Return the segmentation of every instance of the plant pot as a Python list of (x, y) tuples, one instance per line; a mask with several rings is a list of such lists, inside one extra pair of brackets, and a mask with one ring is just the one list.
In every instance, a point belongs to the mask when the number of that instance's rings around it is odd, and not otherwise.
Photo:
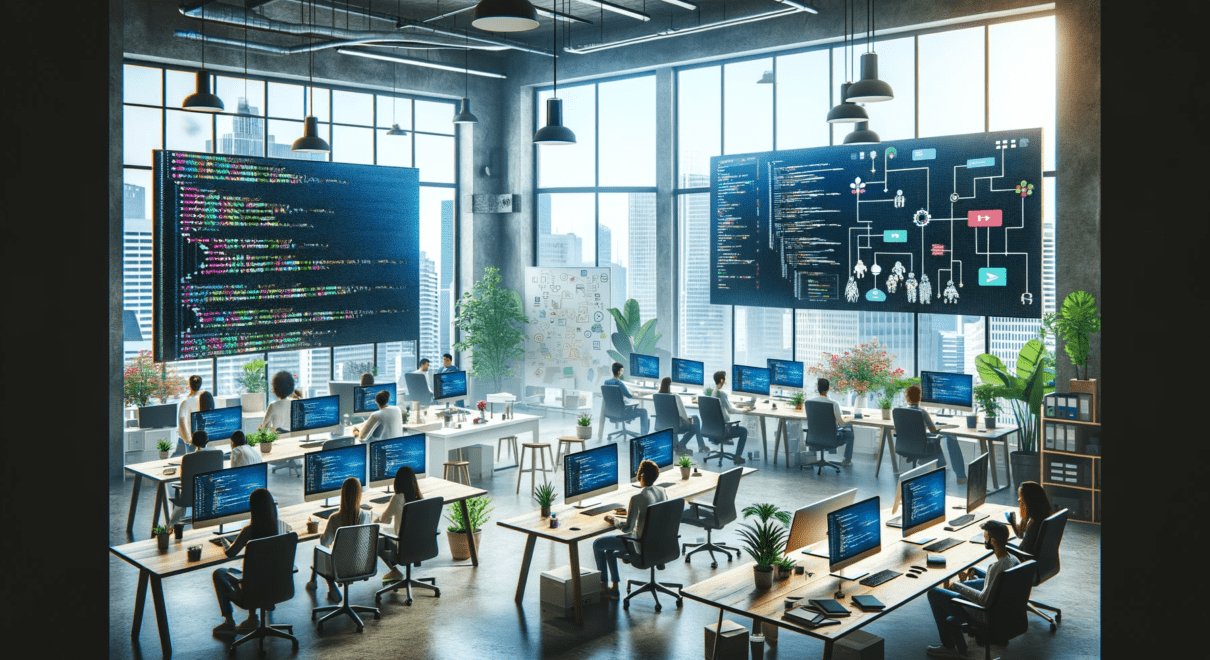
[(773, 579), (773, 567), (765, 567), (755, 566), (753, 570), (754, 572), (755, 589), (768, 589), (772, 587)]
[(265, 409), (265, 397), (264, 393), (257, 392), (255, 393), (241, 393), (240, 398), (243, 412), (263, 412)]
[(882, 420), (891, 420), (891, 408), (880, 408)]
[(1014, 451), (1010, 453), (1010, 460), (1013, 479), (1018, 486), (1022, 483), (1028, 481), (1041, 482), (1041, 468), (1038, 452), (1032, 452)]
[(680, 467), (680, 469), (682, 480), (687, 480), (690, 478), (690, 474), (691, 468), (689, 467)]
[(548, 518), (551, 513), (551, 506), (542, 506), (540, 510), (540, 514), (542, 518)]
[(780, 566), (776, 566), (774, 569), (774, 579), (778, 581), (784, 580), (790, 577), (792, 573), (793, 569), (786, 569)]
[(577, 425), (576, 430), (576, 434), (577, 438), (586, 440), (591, 439), (592, 435), (592, 430), (591, 426), (581, 426)]
[(160, 451), (158, 452), (159, 456), (160, 461), (161, 460), (165, 460), (169, 458), (170, 451)]
[(273, 445), (273, 443), (266, 442), (262, 442), (258, 445), (262, 454), (266, 454), (270, 453)]
[(967, 428), (974, 429), (976, 428), (978, 423), (978, 419), (977, 415), (967, 415), (966, 420)]
[(156, 535), (158, 549), (163, 550), (167, 550), (169, 546), (170, 534), (166, 532), (166, 533)]
[(306, 524), (307, 534), (315, 534), (319, 532), (319, 523), (316, 521), (308, 521)]
[[(449, 532), (447, 529), (447, 537), (452, 557), (455, 561), (462, 560), (466, 560), (470, 558), (470, 549), (465, 532)], [(477, 549), (480, 545), (480, 538), (483, 531), (479, 530), (474, 532), (475, 545)]]
[(802, 411), (804, 406), (805, 405), (801, 402), (795, 404), (795, 411)]
[(996, 418), (992, 416), (984, 416), (984, 425), (986, 429), (992, 429), (996, 428)]

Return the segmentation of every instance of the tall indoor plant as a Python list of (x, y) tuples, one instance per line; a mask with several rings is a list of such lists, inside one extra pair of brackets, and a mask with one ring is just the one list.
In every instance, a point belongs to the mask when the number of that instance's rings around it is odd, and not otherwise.
[(512, 365), (524, 357), (524, 325), (529, 322), (523, 311), (522, 299), (516, 291), (500, 286), (501, 277), (496, 267), (486, 267), (482, 278), (474, 284), (472, 291), (464, 293), (454, 322), (461, 335), (461, 340), (455, 343), (456, 351), (469, 352), (471, 360), (470, 376), (490, 380), (494, 391), (499, 391), (504, 378), (516, 376)]
[(1015, 375), (1009, 373), (1007, 366), (996, 356), (989, 354), (981, 354), (975, 358), (976, 368), (983, 383), (1002, 386), (1001, 398), (1009, 400), (1018, 428), (1018, 448), (1010, 457), (1016, 481), (1038, 481), (1040, 477), (1040, 466), (1037, 450), (1040, 427), (1039, 413), (1043, 397), (1054, 390), (1054, 356), (1038, 338), (1029, 340), (1019, 351)]
[(245, 363), (242, 367), (242, 372), (239, 376), (238, 381), (242, 390), (241, 397), (241, 405), (244, 412), (259, 412), (265, 410), (265, 400), (264, 393), (267, 385), (266, 374), (266, 368), (267, 364), (265, 360), (258, 358)]
[(629, 365), (630, 355), (635, 352), (644, 355), (655, 355), (657, 345), (662, 336), (656, 329), (658, 321), (655, 317), (641, 322), (639, 303), (634, 299), (627, 299), (623, 305), (622, 311), (612, 307), (608, 310), (614, 319), (617, 331), (612, 334), (611, 339), (614, 348), (606, 350), (612, 359), (624, 365)]
[[(1075, 368), (1077, 379), (1088, 380), (1088, 361), (1091, 350), (1091, 336), (1100, 332), (1101, 321), (1094, 297), (1086, 291), (1072, 291), (1065, 299), (1053, 322), (1056, 333), (1064, 342), (1064, 349)], [(1079, 374), (1083, 367), (1083, 377)]]

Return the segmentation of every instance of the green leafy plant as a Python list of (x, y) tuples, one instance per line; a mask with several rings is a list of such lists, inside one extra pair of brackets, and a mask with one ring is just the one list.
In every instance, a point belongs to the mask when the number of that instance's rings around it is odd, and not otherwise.
[(539, 504), (543, 508), (549, 508), (557, 498), (557, 493), (553, 485), (547, 481), (535, 488), (533, 497)]
[(591, 426), (592, 422), (592, 417), (588, 414), (583, 414), (578, 417), (577, 421), (577, 425), (582, 427), (586, 427)]
[(772, 563), (773, 565), (781, 567), (783, 570), (788, 571), (793, 570), (795, 564), (794, 560), (787, 556), (783, 556)]
[(169, 451), (172, 449), (173, 445), (166, 440), (162, 440), (157, 443), (157, 450), (163, 452)]
[(839, 355), (824, 352), (820, 362), (808, 369), (809, 373), (826, 378), (830, 381), (832, 389), (841, 392), (854, 392), (859, 395), (878, 390), (891, 380), (904, 378), (905, 373), (902, 369), (892, 366), (897, 356), (888, 353), (875, 337), (871, 342), (861, 344)]
[(921, 379), (913, 377), (909, 378), (893, 377), (888, 377), (879, 388), (878, 393), (878, 405), (880, 409), (889, 409), (893, 407), (894, 401), (898, 394), (912, 385), (918, 385)]
[(775, 519), (782, 523), (783, 527), (791, 524), (791, 513), (781, 510), (775, 504), (767, 503), (757, 503), (744, 508), (742, 512), (744, 519), (754, 516), (759, 517), (762, 522), (766, 522), (771, 519)]
[(1016, 363), (1016, 375), (1010, 374), (1006, 365), (993, 354), (981, 354), (975, 358), (976, 368), (983, 383), (1002, 386), (1000, 397), (1009, 400), (1018, 428), (1018, 451), (1035, 452), (1040, 426), (1038, 414), (1044, 395), (1054, 391), (1054, 357), (1040, 340), (1036, 338), (1028, 341), (1020, 350)]
[(276, 431), (269, 429), (259, 429), (248, 435), (246, 439), (249, 446), (255, 446), (264, 443), (271, 443), (276, 441), (279, 437)]
[(740, 525), (739, 533), (743, 540), (744, 551), (754, 559), (758, 568), (769, 568), (780, 559), (785, 548), (787, 533), (785, 527), (772, 520), (766, 520), (756, 525), (744, 523)]
[(186, 385), (184, 379), (177, 375), (174, 369), (163, 363), (154, 363), (151, 351), (140, 351), (137, 356), (127, 362), (123, 372), (123, 405), (147, 406), (154, 397), (164, 403), (184, 392)]
[(1000, 409), (1000, 399), (1004, 392), (1004, 387), (996, 384), (984, 382), (973, 389), (973, 396), (979, 407), (984, 413), (988, 417), (994, 418), (998, 416)]
[(799, 391), (792, 396), (790, 400), (793, 405), (797, 407), (802, 405), (805, 401), (806, 397), (803, 392)]
[(708, 387), (703, 389), (703, 395), (705, 396), (712, 396), (713, 394), (713, 389)]
[(242, 367), (242, 372), (238, 379), (238, 383), (244, 392), (249, 393), (255, 393), (264, 392), (267, 384), (266, 377), (266, 368), (267, 364), (265, 360), (257, 358), (245, 363)]
[(155, 526), (152, 530), (153, 537), (169, 533), (168, 532), (168, 528), (163, 526)]
[(408, 423), (410, 414), (410, 409), (405, 408), (401, 408), (402, 420), (404, 424)]
[[(487, 495), (466, 500), (471, 528), (473, 532), (481, 531), (490, 518), (490, 514), (495, 509), (491, 507), (492, 501)], [(449, 514), (444, 517), (451, 523), (446, 530), (453, 533), (465, 533), (467, 529), (467, 522), (464, 518), (460, 506), (450, 506)]]
[(498, 268), (486, 267), (482, 278), (474, 284), (473, 289), (462, 296), (454, 323), (463, 339), (455, 344), (456, 350), (470, 353), (472, 364), (470, 373), (473, 377), (491, 380), (496, 391), (500, 390), (503, 378), (516, 376), (512, 365), (524, 357), (524, 327), (529, 321), (523, 312), (521, 296), (515, 291), (500, 286), (501, 278)]
[(694, 467), (694, 463), (691, 457), (687, 455), (681, 455), (677, 461), (677, 466), (684, 468)]
[(1083, 379), (1088, 379), (1088, 369), (1087, 364), (1091, 348), (1091, 335), (1100, 332), (1101, 322), (1094, 297), (1084, 290), (1071, 292), (1065, 299), (1053, 323), (1056, 334), (1063, 339), (1065, 351), (1069, 356), (1076, 371), (1077, 378), (1081, 378), (1079, 369), (1083, 368)]
[(614, 349), (606, 350), (612, 359), (625, 365), (629, 364), (631, 354), (636, 353), (650, 355), (654, 354), (657, 345), (662, 335), (656, 331), (658, 320), (654, 318), (641, 322), (639, 303), (634, 299), (627, 299), (621, 311), (613, 307), (608, 310), (614, 319), (617, 331), (610, 335)]

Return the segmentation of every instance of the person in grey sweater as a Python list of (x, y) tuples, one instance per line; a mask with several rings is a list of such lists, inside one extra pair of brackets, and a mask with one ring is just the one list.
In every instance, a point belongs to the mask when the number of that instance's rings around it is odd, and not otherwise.
[(927, 656), (941, 658), (967, 658), (967, 643), (960, 626), (968, 620), (965, 609), (952, 601), (958, 597), (983, 606), (989, 603), (996, 590), (998, 578), (1002, 572), (1018, 565), (1019, 561), (1007, 551), (1008, 527), (1002, 523), (990, 520), (981, 525), (985, 535), (985, 545), (994, 551), (995, 559), (986, 570), (972, 569), (970, 577), (982, 578), (953, 584), (954, 589), (934, 588), (928, 593), (928, 599), (939, 633), (941, 644), (927, 647)]
[[(626, 552), (626, 547), (621, 536), (637, 538), (643, 530), (643, 518), (649, 506), (668, 499), (665, 490), (654, 485), (660, 474), (658, 466), (650, 460), (644, 460), (639, 465), (637, 477), (643, 489), (631, 498), (627, 515), (616, 517), (612, 514), (607, 514), (605, 520), (621, 531), (622, 535), (598, 538), (593, 544), (593, 550), (602, 583), (601, 593), (604, 599), (615, 600), (619, 597), (619, 585), (620, 581), (617, 556)], [(606, 582), (607, 575), (612, 576), (612, 587), (606, 588)]]

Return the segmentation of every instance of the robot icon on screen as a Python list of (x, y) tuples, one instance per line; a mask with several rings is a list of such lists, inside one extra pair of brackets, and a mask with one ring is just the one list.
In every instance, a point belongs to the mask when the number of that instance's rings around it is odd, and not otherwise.
[(904, 208), (905, 204), (905, 198), (902, 190), (897, 190), (893, 202), (893, 206), (896, 208)]
[(919, 295), (921, 304), (927, 305), (931, 304), (932, 292), (932, 285), (927, 275), (926, 274), (921, 276), (921, 280), (919, 286)]
[(1031, 293), (1026, 292), (1021, 295), (1021, 303), (1024, 305), (1032, 305), (1033, 301), (1033, 297)]
[(861, 259), (858, 259), (856, 266), (854, 267), (854, 271), (857, 278), (864, 278), (867, 268)]
[(918, 284), (913, 273), (909, 273), (905, 285), (907, 298), (907, 302), (914, 303), (917, 301), (917, 294)]
[(859, 298), (859, 293), (857, 285), (853, 276), (850, 277), (845, 289), (845, 296), (847, 301), (851, 303), (856, 303)]
[(903, 281), (904, 277), (905, 269), (900, 261), (896, 261), (894, 265), (891, 269), (892, 276), (896, 278), (899, 281)]
[(870, 267), (870, 272), (875, 278), (880, 274), (882, 270), (881, 266), (875, 263)]
[(898, 279), (893, 272), (892, 274), (888, 275), (886, 282), (887, 293), (892, 294), (896, 293), (898, 284)]
[(948, 280), (947, 285), (943, 292), (943, 302), (947, 304), (956, 304), (959, 295), (955, 286), (952, 280)]

